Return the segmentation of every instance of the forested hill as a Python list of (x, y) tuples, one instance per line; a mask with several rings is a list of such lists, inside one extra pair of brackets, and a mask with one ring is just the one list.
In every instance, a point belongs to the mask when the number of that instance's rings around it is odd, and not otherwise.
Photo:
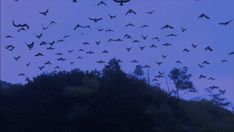
[(102, 72), (97, 71), (85, 72), (78, 70), (74, 70), (70, 72), (57, 72), (41, 75), (31, 80), (25, 85), (1, 84), (1, 128), (0, 132), (204, 132), (234, 132), (234, 114), (218, 106), (211, 102), (205, 100), (197, 101), (186, 101), (162, 91), (159, 87), (153, 87), (148, 85), (145, 80), (133, 75), (126, 74), (122, 71), (118, 62), (114, 59), (109, 62), (105, 67)]

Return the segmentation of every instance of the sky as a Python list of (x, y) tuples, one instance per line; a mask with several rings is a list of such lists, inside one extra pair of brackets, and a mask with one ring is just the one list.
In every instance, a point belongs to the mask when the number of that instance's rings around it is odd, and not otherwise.
[[(103, 0), (107, 5), (96, 6), (102, 0), (78, 0), (77, 4), (69, 0), (17, 0), (1, 0), (1, 76), (1, 80), (13, 83), (25, 83), (25, 77), (31, 78), (41, 74), (55, 71), (54, 67), (59, 66), (63, 70), (69, 71), (76, 68), (83, 70), (91, 70), (96, 69), (101, 70), (105, 64), (97, 64), (97, 61), (102, 60), (107, 62), (112, 58), (117, 58), (123, 61), (121, 65), (125, 72), (132, 74), (136, 65), (150, 65), (151, 67), (149, 71), (151, 80), (160, 72), (167, 74), (175, 67), (188, 67), (188, 71), (193, 75), (192, 80), (198, 91), (195, 97), (185, 93), (185, 98), (205, 97), (208, 93), (204, 90), (213, 85), (217, 86), (226, 91), (224, 96), (234, 104), (234, 55), (227, 55), (234, 50), (234, 21), (225, 26), (218, 24), (234, 19), (234, 0), (228, 0), (149, 0), (145, 1), (139, 0), (131, 0), (122, 6), (111, 0)], [(22, 24), (26, 23), (30, 26), (30, 30), (17, 32), (17, 28), (13, 26), (12, 21), (18, 24)], [(41, 41), (50, 42), (55, 41), (54, 50), (46, 50), (50, 45), (40, 46)], [(165, 77), (158, 82), (162, 88), (166, 88)], [(211, 65), (205, 65), (203, 69), (197, 65), (206, 60)], [(73, 29), (78, 24), (83, 26), (90, 25), (91, 29), (85, 28), (81, 28)], [(29, 50), (25, 43), (30, 43), (35, 42), (33, 49)], [(48, 26), (51, 21), (56, 21), (46, 30), (42, 30), (42, 25)], [(160, 29), (167, 24), (172, 25), (175, 29)], [(91, 18), (104, 18), (96, 23), (88, 19)], [(108, 42), (109, 38), (116, 39), (124, 40), (120, 42)], [(8, 45), (16, 46), (14, 50), (10, 51), (5, 48)], [(202, 13), (206, 14), (210, 19), (198, 18)], [(125, 15), (130, 8), (137, 13)], [(49, 8), (49, 13), (45, 16), (39, 13), (47, 10)], [(64, 42), (56, 42), (66, 35), (70, 36), (64, 39)], [(203, 50), (209, 45), (214, 51), (207, 51)], [(57, 61), (59, 57), (67, 58), (64, 62)], [(174, 88), (173, 82), (168, 79), (170, 88)], [(202, 74), (208, 77), (205, 79), (201, 79), (197, 78)], [(123, 38), (125, 34), (131, 35), (132, 39)], [(34, 55), (40, 52), (45, 56), (39, 57)], [(40, 40), (34, 35), (43, 34)], [(173, 46), (164, 47), (164, 43), (169, 43)], [(112, 19), (107, 15), (116, 15), (116, 18)], [(130, 23), (134, 24), (134, 27), (125, 27)], [(176, 34), (176, 37), (166, 37), (170, 34)], [(43, 63), (50, 61), (53, 65), (46, 65)], [(153, 43), (158, 48), (149, 48)], [(132, 63), (131, 60), (138, 60), (140, 63)], [(21, 56), (19, 60), (15, 61), (14, 57)], [(213, 81), (206, 79), (210, 77), (216, 78)], [(181, 27), (186, 28), (185, 32), (181, 32)], [(154, 37), (158, 37), (161, 41), (153, 40)], [(220, 62), (224, 59), (228, 61), (225, 64)], [(95, 41), (101, 41), (100, 45), (96, 45)], [(191, 46), (192, 43), (197, 45), (196, 49)], [(145, 46), (144, 50), (140, 50), (139, 46)], [(190, 52), (182, 52), (186, 47)], [(108, 54), (101, 53), (104, 50), (108, 50)], [(159, 67), (155, 62), (163, 62)], [(134, 40), (139, 40), (141, 43), (133, 43)], [(95, 54), (87, 54), (88, 51), (93, 51)], [(89, 45), (83, 45), (84, 41), (90, 43)], [(176, 64), (177, 59), (181, 61), (181, 64)], [(42, 71), (37, 67), (45, 66)], [(14, 38), (5, 38), (9, 34)], [(150, 15), (145, 12), (155, 11)], [(150, 27), (140, 28), (144, 25), (148, 25)], [(19, 76), (19, 74), (24, 72), (25, 76)], [(113, 32), (105, 32), (109, 29), (113, 30)], [(131, 48), (130, 52), (127, 52), (126, 48)], [(55, 55), (60, 52), (63, 56)], [(145, 40), (141, 36), (148, 36)], [(76, 59), (79, 55), (83, 59)], [(164, 59), (161, 55), (168, 56)], [(69, 54), (68, 50), (74, 50)], [(85, 50), (80, 53), (79, 49)], [(100, 32), (98, 29), (105, 29)], [(69, 62), (74, 62), (73, 66)], [(151, 82), (153, 86), (156, 82)], [(27, 62), (31, 65), (26, 66)]]

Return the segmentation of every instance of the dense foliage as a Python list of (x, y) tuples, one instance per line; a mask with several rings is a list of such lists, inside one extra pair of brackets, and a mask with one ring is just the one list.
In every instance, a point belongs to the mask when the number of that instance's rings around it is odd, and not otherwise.
[(122, 71), (117, 60), (112, 59), (102, 72), (95, 71), (89, 72), (83, 72), (78, 70), (74, 70), (70, 72), (60, 72), (40, 75), (24, 85), (12, 85), (4, 83), (1, 87), (1, 113), (0, 118), (1, 128), (0, 132), (168, 132), (181, 132), (214, 131), (221, 132), (234, 131), (234, 115), (230, 112), (209, 102), (204, 100), (200, 101), (186, 101), (169, 95), (158, 88), (147, 85), (145, 81), (133, 76), (127, 74)]

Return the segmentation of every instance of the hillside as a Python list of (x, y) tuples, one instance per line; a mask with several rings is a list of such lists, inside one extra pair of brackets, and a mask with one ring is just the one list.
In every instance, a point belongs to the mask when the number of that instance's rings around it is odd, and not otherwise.
[(124, 73), (117, 62), (111, 62), (104, 68), (102, 72), (97, 71), (85, 72), (78, 70), (74, 70), (70, 72), (56, 72), (48, 74), (43, 74), (37, 77), (32, 80), (28, 80), (28, 83), (24, 85), (10, 85), (6, 88), (1, 86), (1, 131), (4, 132), (76, 132), (152, 132), (193, 132), (202, 131), (223, 132), (234, 131), (234, 115), (230, 112), (205, 100), (199, 101), (185, 101), (172, 96), (164, 92), (160, 88), (150, 86), (143, 80), (131, 75)]

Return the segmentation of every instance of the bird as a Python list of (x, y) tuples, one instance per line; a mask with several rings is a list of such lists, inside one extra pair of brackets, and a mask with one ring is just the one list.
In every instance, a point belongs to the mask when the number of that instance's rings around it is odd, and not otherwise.
[(163, 62), (161, 60), (160, 62), (156, 62), (157, 65), (158, 63), (159, 67)]
[(15, 48), (16, 47), (12, 45), (8, 45), (4, 48), (10, 51), (13, 51)]
[(228, 55), (234, 55), (234, 51), (230, 51), (232, 52), (228, 53)]
[(144, 50), (145, 46), (140, 46), (140, 49), (141, 51)]
[(150, 26), (148, 25), (144, 25), (140, 26), (140, 28), (146, 28)]
[(130, 52), (131, 48), (131, 47), (125, 49), (129, 52)]
[(120, 4), (120, 6), (123, 6), (123, 4), (129, 2), (131, 0), (112, 0), (115, 2)]
[(43, 64), (47, 65), (51, 65), (53, 64), (49, 61), (48, 61)]
[(44, 30), (46, 30), (50, 27), (48, 26), (44, 26), (42, 23), (42, 29)]
[(109, 52), (107, 50), (103, 50), (102, 53), (104, 53), (108, 54)]
[(208, 80), (214, 80), (212, 81), (216, 80), (212, 77), (209, 77)]
[(89, 54), (94, 54), (94, 52), (92, 51), (89, 51), (85, 53)]
[(179, 64), (183, 63), (179, 60), (178, 59), (175, 63)]
[(102, 5), (107, 6), (107, 5), (104, 1), (100, 1), (97, 5), (98, 6)]
[(213, 49), (209, 46), (207, 46), (207, 48), (206, 46), (204, 50), (209, 51), (213, 51)]
[(189, 49), (185, 48), (184, 50), (183, 48), (183, 52), (190, 52)]
[(102, 41), (95, 41), (96, 45), (99, 45), (101, 42)]
[(52, 21), (48, 24), (51, 26), (53, 24), (57, 24), (57, 22), (53, 21)]
[(136, 12), (134, 10), (130, 9), (125, 13), (125, 15), (132, 14), (136, 15)]
[(19, 76), (25, 76), (25, 74), (24, 73), (20, 73), (20, 74), (17, 75)]
[(61, 57), (56, 60), (61, 61), (62, 61), (62, 62), (66, 60), (65, 58)]
[(73, 0), (72, 2), (77, 3), (77, 0)]
[(13, 26), (18, 28), (19, 27), (24, 28), (24, 27), (28, 29), (30, 28), (28, 24), (24, 23), (25, 24), (16, 24), (14, 23), (16, 22), (12, 21)]
[(16, 60), (17, 62), (21, 57), (22, 56), (18, 56), (13, 58)]
[(97, 63), (102, 64), (106, 63), (106, 62), (102, 60), (98, 60), (100, 61), (97, 61)]
[(150, 15), (154, 13), (156, 11), (154, 10), (150, 11), (147, 11), (146, 14)]
[(102, 20), (104, 18), (90, 18), (89, 16), (89, 20), (94, 21), (96, 23)]
[(136, 43), (140, 43), (140, 41), (138, 40), (134, 40), (131, 42)]
[(191, 43), (193, 44), (191, 44), (193, 48), (196, 48), (198, 45)]
[(167, 37), (176, 37), (178, 35), (171, 33), (173, 34), (168, 34)]
[(27, 67), (31, 65), (31, 62), (30, 62), (26, 64)]
[(165, 46), (172, 46), (172, 44), (168, 43), (166, 43), (161, 45)]
[(181, 31), (183, 32), (187, 31), (188, 28), (181, 27)]
[(204, 65), (198, 64), (199, 67), (202, 68), (204, 67)]
[(74, 51), (72, 50), (67, 50), (68, 53), (72, 53)]
[(149, 35), (143, 36), (144, 35), (141, 36), (143, 40), (146, 40), (148, 36)]
[(164, 59), (166, 59), (167, 56), (163, 54), (160, 56)]
[(205, 64), (209, 65), (210, 63), (207, 61), (203, 61), (202, 64), (204, 65)]
[(134, 27), (135, 27), (135, 25), (131, 23), (127, 23), (129, 24), (125, 25), (125, 27), (131, 27), (129, 26)]
[(78, 56), (77, 59), (82, 59), (82, 57), (80, 56)]
[(152, 44), (152, 46), (151, 44), (149, 48), (156, 48), (158, 47), (154, 44)]
[(210, 17), (203, 13), (199, 16), (198, 15), (198, 19), (203, 18), (210, 19)]
[(33, 48), (34, 44), (34, 42), (30, 43), (27, 43), (25, 42), (26, 45), (29, 49), (30, 50)]
[(43, 54), (39, 52), (40, 53), (35, 54), (36, 57), (43, 56), (45, 56)]
[(55, 66), (54, 69), (62, 69), (58, 66)]
[(225, 94), (226, 90), (223, 90), (219, 89), (219, 91), (221, 94)]
[(209, 87), (211, 90), (218, 89), (219, 87), (214, 85)]
[(45, 66), (40, 66), (38, 67), (41, 72), (43, 70)]
[(107, 15), (111, 18), (109, 19), (113, 19), (117, 17), (117, 15), (109, 15), (111, 14)]
[(159, 43), (160, 41), (159, 37), (153, 37), (152, 40), (157, 40)]
[(174, 27), (167, 24), (167, 25), (164, 26), (160, 29), (174, 29)]
[(227, 26), (228, 25), (233, 21), (233, 19), (225, 22), (220, 22), (219, 25)]
[(221, 63), (225, 63), (229, 61), (225, 59), (223, 59), (222, 58)]
[(201, 74), (200, 76), (199, 74), (199, 79), (206, 78), (206, 76)]
[(39, 13), (45, 16), (48, 14), (49, 10), (50, 9), (46, 9), (46, 11), (40, 11)]
[(41, 33), (37, 35), (35, 33), (35, 35), (38, 39), (42, 39), (41, 38), (43, 34)]
[(40, 46), (45, 45), (48, 43), (48, 42), (43, 41), (38, 45), (42, 45)]
[(136, 60), (133, 60), (130, 62), (134, 63), (138, 63), (140, 61)]
[(10, 35), (6, 35), (5, 38), (12, 38), (14, 37)]
[(64, 54), (61, 53), (59, 52), (54, 55), (59, 55), (59, 56)]

